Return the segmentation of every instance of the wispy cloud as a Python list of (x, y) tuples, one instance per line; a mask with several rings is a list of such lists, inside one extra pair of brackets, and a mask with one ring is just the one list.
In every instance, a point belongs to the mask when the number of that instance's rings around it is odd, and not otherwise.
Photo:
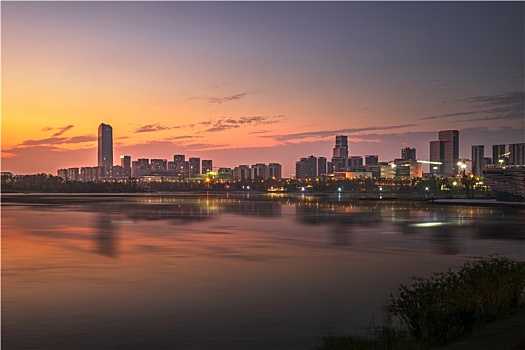
[(233, 101), (238, 100), (245, 97), (247, 94), (248, 96), (248, 92), (243, 92), (245, 93), (241, 93), (233, 95), (221, 97), (210, 97), (208, 100), (209, 102), (213, 104), (214, 103), (220, 104)]
[(328, 137), (332, 137), (338, 134), (344, 134), (348, 135), (359, 134), (364, 132), (371, 131), (391, 130), (417, 126), (419, 124), (402, 124), (398, 125), (395, 125), (379, 127), (355, 128), (336, 129), (319, 131), (306, 132), (290, 134), (278, 135), (273, 135), (263, 136), (261, 137), (273, 138), (278, 141), (285, 142), (302, 139), (309, 138), (316, 138), (320, 139)]
[(171, 127), (171, 129), (188, 129), (197, 132), (218, 132), (248, 126), (252, 126), (250, 127), (280, 123), (286, 119), (284, 115), (278, 115), (274, 116), (245, 116), (237, 118), (231, 117), (224, 117), (212, 118), (208, 120), (189, 124), (184, 124)]
[(85, 135), (79, 136), (69, 138), (63, 137), (54, 137), (42, 139), (32, 140), (34, 139), (26, 140), (16, 146), (38, 146), (45, 145), (49, 146), (52, 145), (69, 144), (73, 144), (89, 142), (95, 141), (97, 140), (96, 136), (92, 135)]
[[(446, 118), (453, 118), (468, 115), (476, 115), (477, 117), (458, 120), (456, 121), (458, 122), (482, 121), (504, 119), (518, 119), (524, 117), (525, 109), (525, 92), (518, 91), (503, 94), (488, 96), (480, 96), (454, 100), (452, 101), (444, 101), (443, 104), (464, 104), (471, 105), (472, 110), (425, 117), (419, 119), (422, 120), (428, 120)], [(485, 116), (488, 114), (493, 114), (490, 116)]]
[(146, 125), (136, 128), (133, 132), (135, 133), (154, 132), (159, 131), (166, 130), (170, 129), (170, 127), (161, 125), (157, 123), (158, 124), (154, 124)]
[(41, 130), (44, 132), (55, 130), (59, 130), (53, 134), (52, 137), (56, 137), (60, 136), (75, 126), (71, 124), (64, 127), (45, 127)]
[(239, 100), (244, 98), (249, 95), (257, 94), (260, 90), (257, 90), (253, 91), (248, 91), (231, 95), (223, 96), (214, 96), (210, 97), (208, 96), (192, 97), (188, 99), (190, 100), (202, 100), (206, 101), (211, 104), (221, 104), (225, 103)]
[(217, 119), (212, 122), (212, 127), (205, 130), (207, 132), (218, 132), (230, 129), (237, 128), (247, 125), (257, 126), (261, 125), (265, 125), (278, 123), (284, 118), (283, 114), (278, 116), (271, 117), (265, 116), (255, 116), (235, 118), (221, 118)]
[(182, 136), (175, 136), (164, 138), (163, 140), (169, 141), (172, 140), (184, 140), (189, 139), (202, 138), (202, 136), (192, 135), (184, 135)]
[(69, 125), (67, 126), (62, 128), (61, 127), (59, 131), (52, 135), (52, 137), (56, 137), (60, 136), (75, 126), (73, 125)]

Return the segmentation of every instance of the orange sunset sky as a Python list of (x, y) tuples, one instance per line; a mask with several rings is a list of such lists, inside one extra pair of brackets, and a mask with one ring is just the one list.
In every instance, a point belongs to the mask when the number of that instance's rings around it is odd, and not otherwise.
[(470, 145), (485, 144), (486, 156), (490, 156), (490, 145), (524, 142), (524, 3), (448, 2), (414, 3), (328, 2), (2, 2), (2, 170), (17, 173), (56, 173), (57, 168), (96, 166), (96, 133), (100, 122), (113, 126), (115, 163), (123, 153), (136, 158), (173, 158), (174, 153), (214, 160), (214, 166), (234, 167), (240, 164), (281, 162), (284, 176), (292, 172), (296, 160), (311, 154), (330, 158), (335, 134), (348, 134), (350, 155), (378, 154), (381, 162), (399, 157), (402, 146), (416, 147), (419, 159), (428, 159), (428, 141), (436, 139), (438, 129), (460, 129), (460, 157), (470, 158)]

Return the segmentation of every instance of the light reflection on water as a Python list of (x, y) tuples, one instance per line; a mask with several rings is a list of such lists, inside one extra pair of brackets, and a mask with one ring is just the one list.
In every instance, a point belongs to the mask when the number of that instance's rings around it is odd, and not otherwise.
[(372, 323), (381, 324), (383, 306), (398, 284), (410, 282), (412, 276), (428, 276), (433, 272), (460, 266), (470, 257), (497, 253), (524, 261), (524, 209), (518, 208), (428, 206), (406, 202), (324, 202), (309, 198), (299, 202), (284, 198), (270, 201), (238, 198), (193, 196), (189, 197), (135, 197), (80, 200), (76, 198), (50, 200), (48, 205), (2, 205), (2, 347), (6, 349), (146, 349), (273, 349), (312, 348), (321, 334), (362, 331)]

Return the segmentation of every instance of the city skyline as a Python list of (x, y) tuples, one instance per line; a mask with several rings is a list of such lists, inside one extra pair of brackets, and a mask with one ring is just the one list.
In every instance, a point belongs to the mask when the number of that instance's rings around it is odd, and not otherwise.
[(57, 168), (97, 165), (97, 136), (92, 130), (102, 121), (114, 127), (114, 159), (126, 154), (133, 158), (170, 158), (175, 154), (213, 160), (214, 167), (234, 167), (240, 164), (282, 163), (283, 176), (293, 173), (296, 160), (313, 154), (331, 158), (334, 135), (348, 135), (348, 156), (378, 154), (381, 162), (399, 158), (401, 148), (415, 148), (419, 159), (429, 159), (429, 141), (436, 139), (437, 130), (458, 129), (461, 133), (459, 158), (471, 157), (471, 146), (522, 143), (524, 139), (524, 3), (506, 3), (96, 3), (3, 3), (2, 8), (2, 170), (17, 173), (55, 173)]

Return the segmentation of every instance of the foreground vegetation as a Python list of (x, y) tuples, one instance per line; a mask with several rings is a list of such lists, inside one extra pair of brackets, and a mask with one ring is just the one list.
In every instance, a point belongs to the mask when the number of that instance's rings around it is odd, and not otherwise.
[[(506, 336), (508, 344), (501, 343), (497, 348), (517, 349), (525, 345), (525, 313), (524, 309), (525, 263), (501, 257), (493, 256), (487, 259), (479, 259), (465, 264), (459, 271), (453, 272), (438, 273), (427, 279), (416, 278), (412, 286), (400, 285), (398, 296), (392, 296), (391, 303), (387, 309), (391, 318), (384, 326), (373, 330), (368, 337), (352, 336), (330, 336), (322, 338), (323, 344), (317, 349), (429, 349), (438, 348), (452, 344), (473, 331), (485, 328), (488, 324), (515, 314), (518, 319), (517, 326), (503, 328), (510, 333)], [(483, 345), (478, 344), (471, 348), (483, 348)], [(470, 347), (467, 339), (466, 349)], [(495, 348), (487, 345), (487, 349)]]

